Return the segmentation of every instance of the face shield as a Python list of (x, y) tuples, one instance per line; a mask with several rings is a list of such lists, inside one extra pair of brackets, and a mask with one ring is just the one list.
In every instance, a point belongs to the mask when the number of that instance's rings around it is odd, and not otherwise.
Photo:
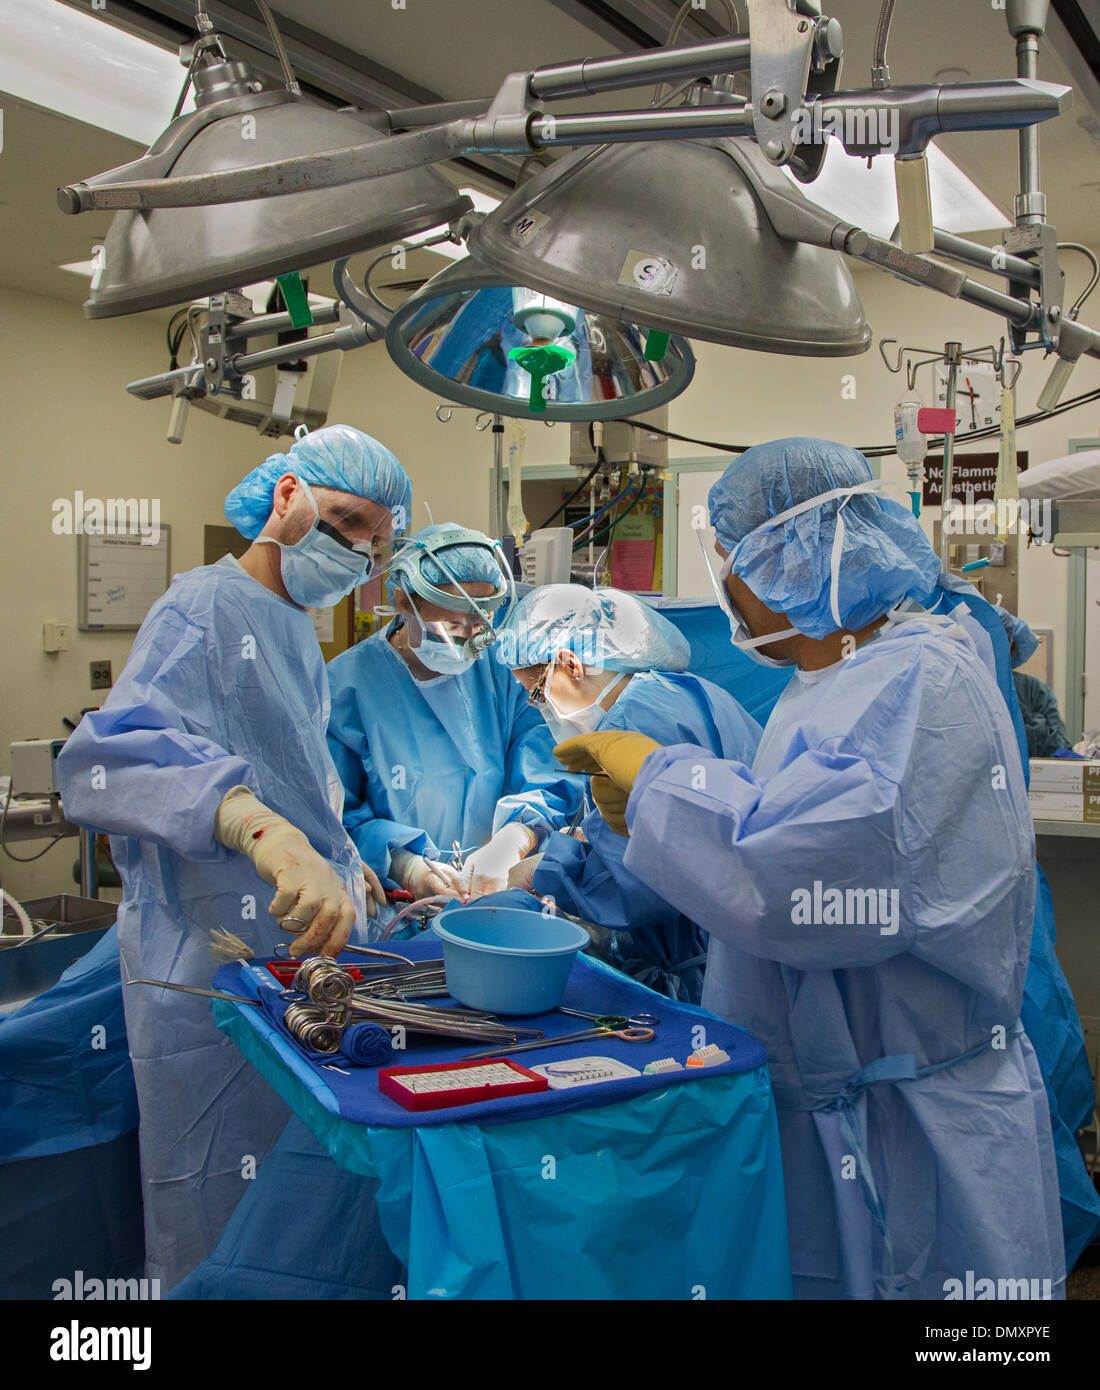
[[(514, 580), (498, 541), (487, 542), (482, 533), (454, 529), (407, 542), (391, 564), (391, 577), (394, 585), (406, 591), (413, 612), (407, 621), (410, 645), (421, 662), (437, 673), (447, 674), (461, 670), (498, 639), (493, 625), (496, 613), (515, 597)], [(493, 594), (482, 597), (472, 595), (466, 585), (487, 583), (493, 580), (461, 580), (447, 560), (447, 549), (476, 546), (490, 553), (499, 573)], [(453, 593), (436, 585), (423, 572), (423, 560), (430, 559), (459, 592)], [(449, 612), (447, 618), (425, 616), (426, 605)]]

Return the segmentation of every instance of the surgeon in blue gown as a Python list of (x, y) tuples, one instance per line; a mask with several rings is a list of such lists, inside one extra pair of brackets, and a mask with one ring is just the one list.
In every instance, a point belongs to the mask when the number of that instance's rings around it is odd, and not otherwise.
[[(388, 544), (407, 518), (411, 489), (404, 470), (389, 449), (358, 430), (337, 424), (306, 436), (253, 471), (227, 498), (226, 515), (253, 543), (239, 562), (231, 557), (181, 575), (152, 607), (135, 640), (129, 661), (102, 709), (86, 716), (59, 756), (58, 777), (68, 819), (108, 833), (125, 890), (117, 918), (123, 976), (208, 987), (217, 964), (210, 950), (212, 929), (227, 928), (257, 955), (295, 932), (294, 954), (338, 951), (384, 896), (341, 824), (342, 792), (325, 740), (329, 700), (324, 667), (307, 607), (332, 605), (368, 576), (373, 546)], [(124, 990), (126, 1026), (139, 1105), (148, 1276), (170, 1289), (211, 1250), (253, 1173), (288, 1121), (288, 1108), (213, 1024), (208, 999), (136, 984)]]
[[(1076, 1133), (1091, 1123), (1094, 1109), (1093, 1083), (1081, 1022), (1071, 990), (1056, 953), (1056, 928), (1051, 887), (1041, 866), (1036, 863), (1036, 900), (1028, 966), (1020, 1018), (1034, 1047), (1048, 1097), (1057, 1163), (1067, 1271), (1100, 1230), (1100, 1197), (1085, 1166)], [(971, 583), (957, 575), (942, 574), (937, 582), (938, 598), (930, 606), (935, 612), (948, 612), (968, 631), (996, 682), (1012, 718), (1026, 783), (1030, 777), (1029, 753), (1034, 755), (1033, 732), (1019, 701), (1019, 674), (1012, 667), (1031, 656), (1039, 643), (1027, 625), (999, 605), (990, 604)]]
[[(593, 591), (575, 584), (543, 585), (522, 597), (494, 649), (536, 701), (556, 741), (594, 730), (635, 730), (663, 743), (691, 743), (707, 749), (712, 756), (750, 762), (760, 738), (760, 727), (726, 691), (686, 670), (691, 657), (689, 642), (664, 616), (632, 594), (608, 587)], [(653, 890), (624, 864), (625, 839), (612, 832), (593, 808), (581, 824), (582, 837), (551, 835), (539, 855), (526, 858), (511, 872), (510, 886), (524, 889), (601, 928), (594, 953), (646, 985), (673, 998), (699, 1003), (708, 946), (704, 930)]]
[(1025, 728), (1029, 755), (1038, 758), (1049, 758), (1072, 747), (1054, 693), (1048, 685), (1037, 677), (1017, 669), (1026, 663), (1038, 649), (1039, 640), (1027, 623), (998, 604), (996, 610), (1002, 621), (1010, 646), (1013, 680)]
[[(554, 739), (507, 670), (482, 653), (493, 646), (493, 624), (514, 588), (496, 543), (480, 532), (447, 523), (427, 527), (407, 540), (390, 566), (387, 583), (394, 604), (395, 618), (385, 629), (338, 656), (327, 666), (333, 701), (327, 741), (344, 788), (344, 823), (365, 863), (419, 898), (439, 893), (490, 892), (505, 888), (510, 869), (571, 818), (580, 803), (581, 780), (564, 772), (552, 757)], [(466, 856), (461, 873), (451, 862), (455, 842)]]
[(733, 641), (766, 661), (794, 662), (797, 674), (773, 710), (751, 768), (686, 745), (663, 747), (625, 732), (585, 734), (555, 750), (567, 767), (596, 773), (592, 789), (611, 824), (630, 834), (625, 865), (712, 934), (703, 1004), (751, 1031), (766, 1044), (779, 1115), (796, 1297), (950, 1299), (972, 1278), (1029, 1282), (1038, 1297), (1063, 1296), (1065, 1267), (1048, 1104), (1032, 1047), (1019, 1021), (1035, 900), (1034, 839), (1013, 727), (998, 689), (963, 627), (921, 610), (937, 598), (938, 560), (908, 509), (880, 496), (863, 455), (844, 445), (794, 437), (751, 448), (714, 483), (709, 499)]

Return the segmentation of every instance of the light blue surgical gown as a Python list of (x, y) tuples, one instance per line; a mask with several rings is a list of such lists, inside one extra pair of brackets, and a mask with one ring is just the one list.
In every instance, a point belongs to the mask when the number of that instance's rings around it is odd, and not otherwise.
[[(627, 841), (610, 829), (594, 809), (581, 824), (588, 844), (565, 835), (552, 835), (546, 842), (531, 888), (540, 897), (550, 896), (565, 911), (610, 929), (608, 946), (596, 953), (644, 984), (671, 997), (698, 1003), (701, 995), (707, 947), (706, 933), (653, 890), (623, 864)], [(623, 729), (642, 733), (664, 745), (690, 743), (706, 749), (711, 756), (750, 763), (762, 733), (760, 727), (727, 692), (691, 673), (636, 673), (598, 725), (600, 730)]]
[[(779, 1115), (796, 1297), (942, 1298), (968, 1277), (1036, 1281), (1037, 1296), (1062, 1296), (1065, 1273), (1054, 1155), (1046, 1096), (1032, 1047), (1018, 1023), (1035, 899), (1034, 840), (1013, 729), (1000, 695), (964, 630), (910, 619), (875, 636), (850, 657), (821, 672), (799, 672), (773, 710), (752, 767), (709, 758), (687, 745), (655, 752), (646, 760), (628, 803), (627, 867), (712, 934), (703, 1004), (758, 1036), (767, 1048)], [(827, 892), (849, 891), (839, 916)]]
[(454, 839), (467, 851), (480, 846), (507, 821), (520, 820), (541, 836), (570, 819), (580, 803), (583, 779), (565, 772), (553, 757), (554, 739), (538, 711), (528, 704), (526, 692), (509, 670), (486, 654), (459, 674), (418, 681), (386, 638), (390, 627), (336, 657), (327, 667), (333, 702), (327, 741), (344, 788), (344, 823), (363, 860), (381, 875), (389, 875), (391, 851), (402, 847), (431, 858), (449, 857)]
[[(268, 806), (300, 828), (341, 875), (356, 907), (357, 928), (364, 920), (364, 885), (358, 855), (341, 822), (342, 790), (325, 741), (329, 700), (324, 666), (309, 615), (273, 594), (230, 558), (180, 575), (152, 607), (136, 638), (128, 663), (102, 709), (85, 717), (58, 757), (58, 775), (67, 819), (108, 833), (125, 892), (118, 912), (118, 938), (125, 974), (209, 987), (216, 965), (209, 948), (210, 929), (222, 926), (240, 937), (260, 956), (284, 936), (266, 910), (274, 893), (246, 858), (213, 840), (217, 804), (231, 787), (244, 783)], [(211, 1250), (252, 1175), (287, 1123), (289, 1109), (213, 1023), (207, 999), (134, 985), (124, 990), (126, 1025), (139, 1104), (148, 1276), (160, 1278), (165, 1293)]]
[[(1079, 1013), (1056, 951), (1056, 929), (1052, 892), (1041, 866), (1036, 867), (1036, 902), (1029, 964), (1020, 1016), (1035, 1050), (1048, 1095), (1058, 1172), (1067, 1269), (1071, 1269), (1100, 1226), (1100, 1198), (1085, 1167), (1076, 1132), (1091, 1123), (1093, 1112), (1093, 1083)], [(1013, 721), (1025, 777), (1029, 775), (1029, 753), (1035, 757), (1032, 723), (1018, 691), (1022, 674), (1012, 669), (1009, 642), (1000, 614), (972, 585), (956, 576), (943, 575), (939, 587), (945, 592), (939, 606), (951, 612), (970, 634), (1000, 690)]]

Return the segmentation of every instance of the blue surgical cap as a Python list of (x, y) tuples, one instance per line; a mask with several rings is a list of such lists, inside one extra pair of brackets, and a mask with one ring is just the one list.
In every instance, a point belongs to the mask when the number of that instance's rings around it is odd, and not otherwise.
[(730, 464), (708, 493), (710, 519), (722, 547), (734, 555), (732, 569), (767, 607), (786, 616), (801, 633), (819, 639), (838, 629), (831, 608), (831, 562), (838, 512), (843, 504), (843, 533), (837, 600), (842, 627), (854, 632), (884, 614), (904, 597), (928, 601), (940, 572), (939, 560), (909, 508), (871, 493), (833, 499), (770, 527), (763, 524), (791, 508), (836, 489), (849, 488), (871, 480), (870, 467), (861, 453), (848, 445), (793, 436), (752, 447)]
[(1039, 647), (1039, 640), (1027, 623), (1000, 605), (994, 605), (1008, 636), (1012, 652), (1012, 666), (1018, 667), (1026, 663)]
[(407, 525), (411, 500), (411, 483), (402, 465), (391, 451), (375, 439), (354, 427), (336, 424), (305, 435), (286, 452), (272, 455), (242, 480), (226, 498), (225, 513), (230, 522), (249, 540), (259, 535), (271, 515), (275, 483), (289, 472), (307, 483), (357, 495), (385, 507), (394, 515), (399, 532)]
[(396, 557), (387, 577), (387, 585), (392, 595), (395, 587), (407, 588), (402, 582), (403, 571), (417, 569), (430, 584), (440, 587), (455, 583), (486, 582), (498, 585), (502, 582), (502, 570), (494, 555), (492, 539), (480, 532), (473, 533), (481, 538), (481, 544), (469, 542), (447, 546), (442, 553), (442, 559), (450, 573), (414, 543), (449, 532), (469, 534), (469, 529), (454, 523), (439, 523), (424, 527), (401, 544), (408, 547), (407, 554)]
[(589, 589), (572, 583), (540, 586), (523, 597), (504, 626), (494, 650), (498, 660), (513, 670), (547, 663), (560, 651), (570, 651), (586, 666), (632, 673), (653, 670), (686, 670), (692, 653), (686, 638), (663, 615), (634, 595), (614, 588)]

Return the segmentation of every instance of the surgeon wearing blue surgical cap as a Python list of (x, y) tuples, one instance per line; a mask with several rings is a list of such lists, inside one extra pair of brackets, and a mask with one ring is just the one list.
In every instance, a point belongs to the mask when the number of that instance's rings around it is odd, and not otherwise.
[[(539, 587), (523, 597), (502, 632), (496, 652), (531, 695), (557, 742), (583, 732), (625, 730), (641, 733), (663, 744), (690, 742), (706, 748), (713, 756), (751, 762), (760, 736), (760, 726), (722, 689), (686, 670), (691, 655), (688, 641), (661, 613), (634, 595), (611, 587), (593, 590), (569, 583)], [(601, 958), (661, 993), (698, 1004), (702, 988), (708, 939), (699, 925), (654, 891), (623, 863), (627, 844), (593, 808), (580, 824), (580, 836), (552, 835), (513, 871), (509, 882), (602, 929), (592, 948)]]
[(1034, 837), (1013, 726), (1001, 695), (966, 631), (951, 618), (925, 612), (937, 595), (937, 559), (909, 509), (889, 499), (855, 449), (815, 439), (789, 438), (750, 448), (713, 485), (709, 500), (733, 642), (763, 660), (795, 666), (794, 677), (773, 709), (751, 767), (685, 744), (665, 746), (624, 733), (584, 735), (556, 749), (565, 766), (597, 773), (598, 798), (628, 839), (625, 867), (711, 934), (703, 1005), (756, 1034), (767, 1047), (780, 1127), (796, 1297), (944, 1299), (965, 1286), (969, 1270), (986, 1279), (1028, 1279), (1062, 1297), (1065, 1269), (1051, 1122), (1035, 1054), (1019, 1020), (1035, 901)]
[(580, 800), (580, 780), (562, 771), (551, 754), (554, 740), (507, 671), (485, 654), (495, 643), (495, 627), (514, 587), (498, 544), (480, 532), (444, 523), (431, 525), (409, 537), (396, 554), (386, 577), (394, 618), (384, 629), (332, 660), (328, 669), (334, 705), (327, 740), (345, 790), (344, 823), (366, 864), (419, 898), (444, 894), (474, 896), (506, 888), (509, 870), (572, 816)]
[[(365, 868), (341, 821), (342, 790), (325, 741), (330, 693), (308, 606), (330, 606), (369, 576), (374, 551), (387, 546), (407, 521), (411, 492), (407, 473), (387, 447), (357, 429), (338, 424), (307, 435), (256, 468), (226, 498), (226, 515), (252, 543), (239, 561), (230, 556), (180, 575), (148, 611), (123, 672), (101, 709), (87, 714), (57, 759), (67, 819), (109, 834), (124, 889), (117, 922), (124, 977), (209, 988), (216, 964), (210, 948), (214, 929), (227, 930), (256, 956), (270, 955), (277, 940), (292, 937), (292, 954), (336, 953), (385, 899), (380, 884)], [(289, 1117), (287, 1107), (214, 1024), (207, 998), (136, 985), (125, 990), (126, 1027), (139, 1103), (147, 1272), (169, 1290), (209, 1252), (245, 1189), (249, 1170), (266, 1155)]]

